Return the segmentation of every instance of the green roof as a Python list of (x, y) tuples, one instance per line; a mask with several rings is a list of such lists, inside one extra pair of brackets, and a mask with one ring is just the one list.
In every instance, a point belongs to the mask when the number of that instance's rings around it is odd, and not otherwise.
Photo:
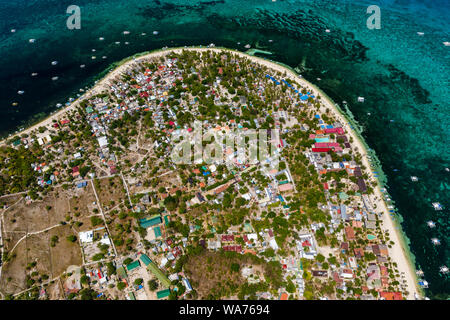
[(13, 142), (13, 145), (16, 146), (20, 145), (21, 141), (19, 140), (17, 140)]
[(146, 254), (142, 254), (140, 257), (140, 259), (147, 267), (148, 265), (151, 261), (151, 260)]
[(129, 292), (129, 296), (130, 300), (136, 300), (135, 297), (134, 293), (133, 292)]
[(169, 287), (171, 283), (171, 282), (165, 275), (154, 263), (151, 260), (147, 266), (148, 270), (152, 272), (157, 278), (165, 287)]
[(126, 278), (127, 274), (125, 269), (122, 265), (122, 267), (117, 268), (117, 273), (118, 275), (121, 279)]
[(348, 195), (346, 193), (342, 192), (339, 193), (339, 198), (342, 200), (346, 200), (348, 199)]
[(140, 264), (138, 260), (135, 261), (131, 263), (126, 266), (127, 270), (130, 271), (140, 266)]
[(153, 229), (155, 236), (155, 238), (158, 238), (162, 236), (161, 228), (158, 226), (159, 227), (154, 227)]
[(167, 297), (170, 295), (170, 289), (167, 289), (159, 291), (157, 293), (157, 298), (159, 299)]
[(92, 113), (93, 112), (93, 108), (89, 106), (90, 107), (86, 107), (86, 112), (88, 113)]
[(169, 223), (168, 215), (165, 215), (164, 217), (165, 225), (167, 226)]
[(148, 228), (161, 223), (162, 222), (160, 213), (151, 217), (140, 219), (140, 223), (141, 227), (146, 228)]

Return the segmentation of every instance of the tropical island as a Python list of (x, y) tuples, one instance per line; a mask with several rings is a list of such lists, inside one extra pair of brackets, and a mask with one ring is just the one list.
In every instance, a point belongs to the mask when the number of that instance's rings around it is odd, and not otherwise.
[[(236, 51), (219, 48), (175, 48), (147, 53), (126, 60), (71, 105), (38, 124), (3, 142), (0, 146), (0, 224), (1, 236), (0, 293), (2, 299), (281, 299), (334, 299), (398, 300), (421, 298), (409, 252), (390, 216), (377, 180), (372, 173), (364, 144), (332, 101), (316, 87), (282, 65)], [(214, 160), (189, 155), (186, 162), (174, 162), (175, 147), (195, 140), (196, 126), (216, 137), (200, 143), (203, 149), (214, 148)], [(268, 132), (271, 153), (252, 162), (216, 138), (226, 136), (261, 150), (261, 144), (250, 132)]]

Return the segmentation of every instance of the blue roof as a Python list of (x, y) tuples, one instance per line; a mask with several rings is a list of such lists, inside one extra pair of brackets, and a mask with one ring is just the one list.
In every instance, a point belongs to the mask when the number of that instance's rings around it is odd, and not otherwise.
[(308, 98), (308, 96), (307, 95), (303, 95), (302, 97), (301, 95), (301, 100), (307, 100)]
[(318, 115), (315, 115), (315, 119), (316, 118), (320, 119), (320, 115), (316, 114)]

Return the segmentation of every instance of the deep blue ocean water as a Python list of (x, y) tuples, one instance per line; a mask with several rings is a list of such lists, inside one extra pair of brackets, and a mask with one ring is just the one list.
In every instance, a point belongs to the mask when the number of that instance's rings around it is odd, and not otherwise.
[[(446, 16), (450, 8), (449, 0), (387, 0), (383, 1), (305, 0), (182, 0), (69, 0), (0, 0), (0, 135), (6, 135), (54, 111), (57, 103), (65, 103), (70, 96), (75, 98), (80, 89), (90, 85), (112, 63), (138, 52), (157, 49), (165, 46), (206, 45), (211, 43), (244, 51), (247, 44), (273, 54), (261, 56), (284, 63), (298, 70), (307, 79), (316, 84), (341, 106), (346, 101), (350, 112), (363, 129), (362, 135), (380, 159), (390, 193), (400, 213), (403, 229), (408, 238), (417, 267), (422, 269), (430, 286), (426, 294), (432, 298), (446, 298), (450, 293), (449, 276), (438, 273), (440, 265), (450, 266), (449, 241), (450, 173), (444, 169), (450, 167), (449, 136), (450, 129), (449, 84), (450, 48), (442, 43), (450, 40), (450, 21)], [(66, 28), (67, 7), (73, 4), (81, 6), (81, 30), (70, 30)], [(374, 4), (381, 8), (381, 30), (371, 30), (366, 27), (367, 7)], [(434, 211), (431, 202), (440, 202), (445, 210)], [(431, 219), (437, 223), (437, 228), (429, 229), (425, 223)], [(441, 246), (434, 246), (430, 241), (434, 237), (441, 239)], [(365, 103), (357, 103), (357, 96), (365, 97)], [(418, 176), (419, 182), (413, 183), (409, 176)], [(29, 43), (29, 38), (36, 38), (36, 43)], [(50, 64), (53, 60), (59, 61), (55, 67)], [(23, 95), (17, 95), (18, 90), (26, 91)], [(55, 76), (60, 77), (56, 82), (50, 79)], [(30, 77), (36, 71), (38, 76)]]

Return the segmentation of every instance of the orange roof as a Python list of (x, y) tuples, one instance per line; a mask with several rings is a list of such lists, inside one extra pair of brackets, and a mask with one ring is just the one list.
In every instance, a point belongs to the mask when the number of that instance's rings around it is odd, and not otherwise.
[(288, 298), (288, 294), (286, 293), (282, 293), (280, 297), (280, 300), (287, 300)]
[(402, 296), (401, 292), (380, 292), (380, 296), (386, 299), (387, 300), (402, 300)]
[(326, 132), (323, 130), (316, 130), (316, 134), (323, 134)]
[(200, 185), (200, 189), (201, 188), (205, 187), (205, 183), (204, 182), (200, 182), (199, 187)]

